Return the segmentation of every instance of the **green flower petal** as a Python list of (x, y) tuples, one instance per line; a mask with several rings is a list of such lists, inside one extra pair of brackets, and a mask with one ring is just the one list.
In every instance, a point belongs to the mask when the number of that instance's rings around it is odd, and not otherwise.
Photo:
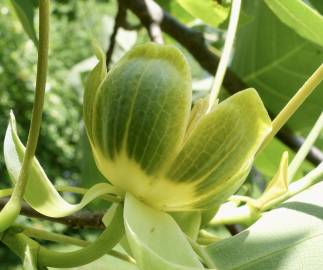
[(105, 80), (99, 87), (94, 104), (94, 117), (92, 118), (93, 150), (97, 165), (102, 174), (115, 185), (140, 197), (144, 197), (152, 184), (175, 157), (183, 140), (189, 116), (191, 101), (191, 79), (189, 67), (182, 53), (174, 47), (150, 43), (137, 47), (128, 53), (108, 74)]
[[(90, 188), (84, 195), (78, 204), (71, 204), (64, 200), (57, 191), (47, 176), (37, 159), (35, 157), (28, 172), (28, 179), (26, 189), (24, 196), (25, 201), (35, 210), (44, 215), (57, 218), (67, 216), (78, 211), (97, 198), (106, 194), (121, 194), (117, 188), (107, 183), (99, 183)], [(4, 156), (7, 169), (11, 179), (15, 185), (19, 176), (25, 151), (25, 147), (21, 142), (17, 134), (15, 118), (13, 114), (11, 114), (10, 122), (7, 128), (4, 145)], [(10, 219), (10, 215), (14, 215), (17, 209), (13, 208), (11, 212), (6, 213), (8, 219)]]
[[(221, 202), (237, 190), (244, 180), (249, 171), (255, 155), (262, 142), (271, 129), (271, 122), (260, 98), (255, 90), (251, 89), (247, 89), (236, 94), (226, 100), (215, 107), (214, 111), (202, 118), (185, 145), (175, 160), (167, 174), (167, 178), (178, 183), (186, 183), (191, 186), (194, 191), (194, 199), (186, 203), (187, 208), (196, 207), (201, 208), (205, 208)], [(185, 208), (185, 203), (183, 200), (183, 205), (174, 205), (173, 208)]]
[(84, 96), (83, 113), (85, 125), (90, 141), (92, 140), (92, 130), (91, 126), (94, 108), (94, 102), (97, 91), (101, 83), (107, 75), (107, 71), (104, 52), (98, 47), (95, 47), (96, 51), (96, 55), (99, 61), (98, 63), (88, 76), (85, 86)]

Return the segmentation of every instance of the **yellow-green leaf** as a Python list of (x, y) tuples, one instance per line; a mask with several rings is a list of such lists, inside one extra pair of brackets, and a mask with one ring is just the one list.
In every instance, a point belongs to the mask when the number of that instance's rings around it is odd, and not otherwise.
[(320, 46), (323, 46), (323, 16), (318, 12), (302, 0), (264, 0), (269, 7), (278, 17), (281, 21), (290, 27), (294, 30), (301, 36), (315, 43)]
[(177, 0), (178, 3), (188, 12), (193, 16), (200, 19), (211, 26), (216, 27), (220, 24), (225, 21), (225, 20), (228, 16), (230, 9), (229, 7), (226, 7), (218, 3), (217, 1), (209, 0), (198, 1), (194, 0)]

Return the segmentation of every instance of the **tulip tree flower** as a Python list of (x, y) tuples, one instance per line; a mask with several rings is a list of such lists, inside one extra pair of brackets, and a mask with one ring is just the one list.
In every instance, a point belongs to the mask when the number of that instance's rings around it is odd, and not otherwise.
[[(321, 81), (323, 77), (323, 65), (318, 68), (272, 122), (260, 98), (254, 88), (241, 91), (218, 104), (214, 104), (223, 80), (238, 23), (241, 1), (233, 1), (226, 40), (208, 103), (205, 99), (197, 101), (191, 110), (192, 99), (191, 78), (189, 66), (183, 54), (174, 47), (150, 43), (131, 49), (108, 73), (104, 54), (98, 49), (99, 62), (90, 74), (85, 87), (84, 104), (84, 120), (87, 133), (97, 167), (107, 180), (88, 189), (65, 187), (62, 191), (76, 191), (84, 195), (79, 203), (72, 204), (65, 200), (51, 182), (35, 156), (41, 121), (44, 99), (48, 56), (49, 0), (39, 1), (39, 39), (36, 87), (31, 125), (26, 148), (19, 138), (13, 113), (11, 113), (4, 143), (4, 157), (8, 173), (14, 185), (13, 189), (0, 190), (0, 196), (12, 195), (0, 213), (0, 240), (21, 258), (24, 269), (71, 268), (88, 264), (108, 253), (119, 243), (125, 244), (129, 256), (114, 250), (114, 254), (142, 270), (202, 270), (219, 268), (207, 252), (220, 252), (219, 260), (234, 245), (249, 241), (254, 249), (255, 231), (249, 230), (250, 239), (237, 237), (208, 249), (201, 248), (196, 241), (206, 220), (212, 218), (207, 223), (214, 226), (228, 224), (251, 224), (266, 211), (319, 181), (323, 173), (322, 163), (301, 179), (289, 184), (322, 129), (322, 114), (289, 167), (287, 153), (283, 154), (279, 168), (261, 196), (256, 199), (245, 196), (232, 196), (242, 184), (249, 173), (255, 157), (270, 141)], [(39, 230), (26, 229), (14, 223), (21, 210), (23, 200), (42, 215), (54, 218), (68, 216), (80, 210), (97, 198), (108, 200), (107, 211), (101, 220), (105, 227), (101, 234), (92, 243), (82, 242), (81, 249), (63, 252), (49, 249), (32, 238), (59, 240), (65, 243), (80, 244), (80, 240)], [(250, 266), (250, 256), (241, 255), (247, 258)]]
[(91, 74), (87, 84), (84, 103), (84, 117), (87, 132), (98, 169), (113, 185), (131, 194), (146, 204), (163, 211), (185, 211), (207, 209), (224, 201), (240, 187), (249, 172), (256, 153), (265, 138), (271, 132), (271, 121), (260, 98), (254, 89), (248, 89), (235, 94), (214, 107), (212, 111), (199, 117), (194, 117), (194, 111), (190, 110), (192, 101), (191, 78), (189, 66), (183, 54), (175, 47), (149, 43), (135, 48), (128, 53), (107, 74), (103, 57)]
[[(322, 165), (302, 182), (288, 186), (288, 174), (293, 175), (293, 170), (289, 170), (287, 154), (283, 155), (281, 166), (262, 196), (256, 200), (239, 196), (235, 198), (248, 204), (234, 207), (234, 211), (223, 211), (224, 202), (241, 186), (250, 170), (256, 155), (304, 100), (320, 78), (322, 70), (316, 72), (275, 119), (271, 121), (260, 98), (254, 89), (243, 90), (221, 102), (210, 107), (206, 100), (197, 101), (191, 110), (192, 97), (190, 68), (185, 58), (176, 47), (149, 43), (132, 49), (107, 73), (104, 54), (98, 49), (99, 62), (90, 74), (85, 87), (84, 106), (84, 122), (97, 167), (107, 180), (84, 191), (80, 203), (70, 204), (60, 195), (46, 175), (37, 159), (33, 158), (27, 176), (26, 189), (22, 197), (32, 208), (44, 215), (54, 218), (67, 216), (78, 211), (98, 197), (109, 199), (112, 203), (102, 221), (106, 228), (96, 240), (82, 249), (65, 253), (49, 250), (25, 235), (14, 230), (6, 231), (19, 211), (10, 203), (5, 212), (0, 212), (0, 236), (3, 242), (24, 259), (26, 250), (38, 250), (32, 254), (36, 265), (60, 268), (77, 267), (96, 260), (108, 252), (123, 239), (127, 240), (131, 253), (140, 270), (155, 270), (205, 270), (198, 253), (204, 261), (208, 259), (194, 242), (205, 220), (212, 218), (211, 225), (224, 224), (228, 221), (255, 221), (266, 209), (313, 184), (322, 172)], [(18, 137), (14, 116), (12, 112), (4, 143), (4, 156), (9, 175), (17, 187), (26, 149)], [(295, 170), (306, 155), (302, 152), (295, 162)], [(314, 128), (317, 136), (319, 128)], [(311, 144), (312, 138), (306, 147)]]

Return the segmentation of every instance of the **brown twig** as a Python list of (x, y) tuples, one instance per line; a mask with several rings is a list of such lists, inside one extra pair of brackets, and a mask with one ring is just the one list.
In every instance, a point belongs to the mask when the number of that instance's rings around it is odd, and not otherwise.
[(106, 53), (106, 64), (107, 68), (109, 67), (114, 49), (116, 44), (116, 39), (118, 32), (119, 28), (124, 25), (126, 25), (126, 20), (127, 10), (125, 6), (121, 0), (118, 0), (118, 10), (116, 15), (115, 20), (113, 31), (110, 38), (110, 42), (109, 47)]
[(238, 227), (238, 225), (233, 224), (231, 225), (227, 225), (225, 226), (228, 230), (232, 236), (235, 235), (239, 234), (242, 230)]
[[(148, 34), (149, 35), (151, 40), (157, 43), (162, 44), (164, 43), (161, 28), (161, 24), (163, 20), (164, 12), (160, 6), (153, 1), (140, 1), (140, 12), (142, 12), (143, 16), (138, 16), (141, 22), (147, 30)], [(133, 2), (131, 1), (127, 1), (121, 0), (119, 1), (125, 2), (127, 7), (129, 7), (129, 3)]]
[[(104, 213), (100, 212), (81, 211), (75, 214), (66, 217), (60, 218), (52, 218), (41, 214), (37, 212), (24, 202), (21, 211), (21, 215), (33, 218), (39, 218), (44, 220), (48, 220), (54, 222), (64, 224), (70, 227), (77, 228), (92, 228), (101, 229), (105, 227), (102, 222), (102, 218)], [(0, 210), (5, 206), (8, 201), (7, 197), (0, 199)]]
[[(119, 0), (121, 1), (139, 18), (143, 25), (152, 25), (155, 23), (159, 25), (162, 30), (180, 43), (184, 47), (188, 50), (201, 66), (203, 68), (211, 74), (215, 74), (219, 61), (219, 57), (212, 52), (208, 47), (202, 33), (189, 28), (182, 24), (165, 11), (161, 9), (161, 7), (152, 0)], [(231, 70), (228, 69), (223, 83), (226, 89), (232, 94), (249, 87)], [(277, 138), (289, 147), (295, 151), (299, 149), (304, 139), (294, 136), (288, 128), (284, 127), (277, 133)], [(323, 161), (323, 153), (317, 148), (313, 147), (307, 156), (307, 160), (316, 165)], [(158, 16), (152, 15), (153, 11), (158, 11)], [(155, 8), (153, 9), (149, 9), (150, 6)]]

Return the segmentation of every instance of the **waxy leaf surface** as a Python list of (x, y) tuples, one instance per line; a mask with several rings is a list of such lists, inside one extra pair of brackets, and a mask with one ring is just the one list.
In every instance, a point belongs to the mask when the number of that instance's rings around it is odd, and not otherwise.
[(322, 195), (323, 183), (319, 183), (312, 187), (308, 190), (292, 198), (284, 203), (278, 208), (264, 214), (256, 223), (246, 230), (235, 236), (210, 246), (208, 250), (212, 257), (216, 268), (220, 270), (257, 270), (261, 269), (272, 270), (295, 270), (302, 269), (321, 270), (323, 266), (322, 249), (323, 251), (323, 199)]
[[(237, 33), (235, 52), (232, 65), (233, 70), (250, 86), (256, 88), (264, 103), (267, 109), (273, 113), (278, 114), (296, 92), (315, 70), (320, 66), (323, 61), (323, 47), (315, 44), (303, 38), (292, 29), (284, 24), (280, 20), (263, 1), (243, 0), (244, 11), (254, 19), (249, 23), (239, 29)], [(301, 132), (306, 134), (308, 129), (312, 126), (322, 110), (323, 102), (323, 86), (321, 83), (306, 101), (291, 118), (287, 124), (297, 132)], [(280, 163), (278, 158), (276, 164)], [(286, 1), (279, 1), (283, 3)]]

